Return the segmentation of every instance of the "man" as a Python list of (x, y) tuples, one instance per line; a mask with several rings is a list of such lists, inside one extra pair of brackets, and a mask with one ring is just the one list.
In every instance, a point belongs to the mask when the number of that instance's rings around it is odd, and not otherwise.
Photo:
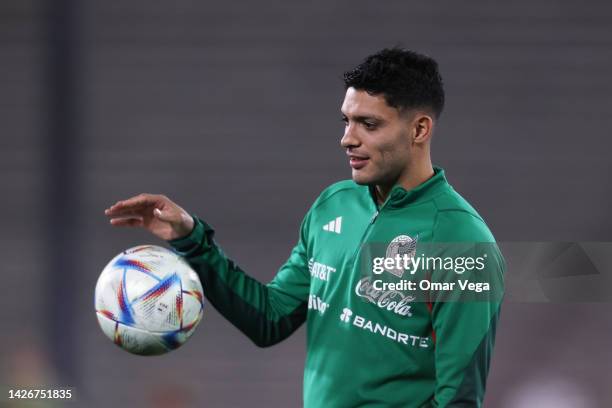
[[(470, 243), (489, 243), (485, 274), (500, 283), (505, 264), (482, 217), (447, 183), (443, 169), (431, 166), (430, 141), (444, 102), (442, 81), (434, 59), (409, 51), (396, 48), (381, 50), (344, 75), (346, 93), (341, 109), (345, 130), (340, 143), (347, 153), (353, 179), (339, 182), (323, 190), (302, 221), (298, 244), (272, 281), (264, 285), (243, 272), (215, 245), (212, 228), (163, 196), (144, 194), (119, 202), (105, 211), (112, 225), (143, 227), (166, 241), (191, 264), (201, 278), (205, 294), (214, 307), (260, 347), (276, 344), (292, 334), (302, 323), (307, 322), (307, 355), (304, 377), (304, 406), (313, 407), (391, 406), (396, 407), (479, 407), (482, 403), (500, 304), (499, 300), (454, 302), (435, 297), (420, 300), (405, 291), (376, 289), (382, 284), (372, 272), (373, 256), (382, 244), (383, 254), (391, 258), (403, 252), (416, 256), (415, 245), (458, 242), (470, 244), (468, 250), (430, 250), (442, 255), (463, 255), (475, 253)], [(383, 274), (387, 282), (403, 277), (407, 265), (385, 266)], [(433, 282), (448, 282), (439, 265), (418, 272)]]

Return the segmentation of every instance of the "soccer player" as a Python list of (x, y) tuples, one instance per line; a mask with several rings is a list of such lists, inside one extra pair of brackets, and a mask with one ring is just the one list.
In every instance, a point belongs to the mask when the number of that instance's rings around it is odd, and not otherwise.
[[(449, 243), (490, 243), (483, 272), (493, 281), (503, 282), (504, 261), (486, 224), (474, 208), (448, 184), (444, 170), (431, 164), (430, 141), (444, 104), (443, 86), (436, 62), (427, 56), (394, 47), (372, 55), (343, 76), (346, 91), (341, 110), (345, 128), (340, 144), (345, 149), (353, 178), (333, 184), (321, 193), (303, 219), (296, 246), (273, 280), (264, 284), (251, 277), (225, 255), (213, 239), (214, 229), (204, 221), (194, 217), (164, 195), (142, 194), (116, 203), (105, 211), (112, 225), (142, 227), (167, 242), (190, 263), (201, 279), (206, 296), (216, 309), (261, 348), (273, 345), (290, 336), (304, 321), (307, 325), (307, 354), (304, 376), (304, 407), (481, 407), (500, 309), (500, 300), (463, 302), (432, 299), (423, 302), (405, 291), (375, 289), (377, 276), (389, 282), (410, 276), (403, 267), (386, 267), (381, 275), (372, 274), (372, 256), (382, 242), (383, 256), (414, 252), (422, 244)], [(425, 270), (419, 278), (429, 277), (433, 281), (446, 282), (439, 265)], [(438, 255), (458, 255), (451, 249)]]

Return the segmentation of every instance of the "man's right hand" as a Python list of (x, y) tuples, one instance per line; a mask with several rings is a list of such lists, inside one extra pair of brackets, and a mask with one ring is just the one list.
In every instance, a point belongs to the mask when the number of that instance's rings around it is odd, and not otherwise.
[(191, 215), (164, 195), (146, 194), (141, 194), (136, 196), (116, 203), (105, 210), (105, 214), (110, 218), (110, 223), (115, 226), (140, 227), (144, 228), (165, 241), (186, 237), (194, 229), (194, 222)]

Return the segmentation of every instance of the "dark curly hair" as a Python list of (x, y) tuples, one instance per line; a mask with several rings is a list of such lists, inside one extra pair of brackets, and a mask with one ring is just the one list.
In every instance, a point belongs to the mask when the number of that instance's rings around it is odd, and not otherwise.
[(353, 69), (344, 73), (343, 77), (346, 90), (350, 87), (360, 90), (364, 90), (372, 95), (383, 95), (388, 105), (400, 109), (429, 108), (437, 119), (443, 110), (444, 100), (443, 82), (438, 70), (438, 65), (435, 60), (427, 56), (408, 50), (396, 47), (384, 49), (365, 58), (363, 62)]

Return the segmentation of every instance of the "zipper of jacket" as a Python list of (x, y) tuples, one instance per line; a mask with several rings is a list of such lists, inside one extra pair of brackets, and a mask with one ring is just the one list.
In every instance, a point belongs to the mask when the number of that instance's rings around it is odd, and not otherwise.
[(385, 207), (387, 203), (386, 201), (382, 206), (373, 213), (367, 226), (361, 237), (359, 242), (353, 254), (352, 258), (353, 266), (357, 265), (357, 258), (356, 260), (357, 255), (361, 252), (361, 248), (367, 237), (373, 225), (378, 218), (380, 214)]

